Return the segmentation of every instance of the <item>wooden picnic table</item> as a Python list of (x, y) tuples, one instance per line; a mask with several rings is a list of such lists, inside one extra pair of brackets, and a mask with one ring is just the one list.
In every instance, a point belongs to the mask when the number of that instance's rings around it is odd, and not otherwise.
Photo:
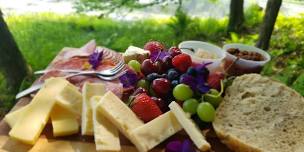
[[(0, 151), (19, 152), (34, 151), (34, 152), (38, 151), (45, 152), (56, 152), (54, 151), (63, 152), (92, 152), (96, 151), (94, 141), (94, 136), (83, 136), (79, 133), (74, 135), (63, 137), (53, 137), (51, 124), (47, 124), (40, 137), (34, 146), (28, 145), (15, 140), (10, 138), (8, 134), (10, 130), (9, 125), (3, 120), (1, 120), (0, 125)], [(214, 132), (210, 129), (209, 131), (203, 131), (206, 135), (208, 140), (212, 146), (212, 152), (231, 152), (226, 146), (222, 144), (216, 136)], [(189, 138), (185, 132), (181, 131), (153, 149), (152, 152), (157, 152), (164, 151), (165, 144), (171, 139), (180, 139)], [(122, 135), (120, 135), (120, 140), (122, 148), (121, 152), (136, 152), (137, 150), (129, 140)], [(16, 110), (26, 105), (31, 102), (31, 97), (23, 97), (17, 101), (16, 105), (13, 107), (11, 111)], [(64, 48), (59, 54), (66, 51), (72, 51), (76, 48)], [(51, 64), (58, 59), (58, 55), (57, 55)]]

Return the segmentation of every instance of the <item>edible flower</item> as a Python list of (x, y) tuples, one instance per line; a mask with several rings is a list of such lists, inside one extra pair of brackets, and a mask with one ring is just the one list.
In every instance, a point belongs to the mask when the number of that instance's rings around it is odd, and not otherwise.
[(181, 148), (182, 148), (182, 144), (181, 141), (177, 140), (169, 142), (166, 146), (166, 148), (165, 152), (180, 152)]
[(96, 70), (102, 60), (103, 52), (103, 50), (95, 50), (89, 57), (89, 62), (92, 66), (92, 68)]
[(183, 141), (182, 148), (181, 152), (196, 152), (192, 142), (188, 139), (187, 139)]
[(126, 73), (119, 77), (120, 82), (122, 83), (124, 88), (129, 88), (127, 87), (135, 86), (138, 80), (137, 74), (132, 70), (127, 70)]
[(152, 61), (153, 62), (157, 61), (158, 60), (163, 60), (166, 56), (170, 55), (168, 51), (155, 51), (150, 54), (150, 58)]
[(193, 144), (189, 139), (186, 139), (182, 142), (178, 140), (175, 140), (168, 143), (166, 146), (165, 152), (196, 152), (195, 149), (194, 145)]
[(207, 79), (209, 75), (209, 70), (205, 67), (210, 64), (212, 64), (209, 62), (207, 63), (199, 64), (193, 67), (190, 67), (187, 72), (188, 73), (183, 74), (180, 79), (180, 82), (187, 85), (191, 87), (192, 90), (195, 90), (202, 94), (203, 94), (207, 93), (210, 89), (210, 86), (208, 86)]

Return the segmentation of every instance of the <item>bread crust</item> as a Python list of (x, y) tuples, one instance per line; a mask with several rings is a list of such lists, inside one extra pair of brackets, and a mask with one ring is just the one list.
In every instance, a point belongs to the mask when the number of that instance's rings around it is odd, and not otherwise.
[[(225, 96), (222, 103), (219, 106), (216, 111), (216, 117), (213, 123), (213, 127), (217, 135), (224, 144), (232, 150), (238, 152), (283, 152), (298, 151), (304, 144), (304, 140), (297, 140), (295, 139), (298, 145), (291, 145), (283, 144), (289, 140), (294, 141), (291, 134), (299, 134), (296, 131), (300, 130), (299, 139), (304, 138), (304, 127), (298, 126), (304, 123), (304, 98), (294, 90), (279, 82), (257, 74), (248, 74), (236, 78), (232, 85), (227, 88)], [(288, 122), (293, 120), (299, 122), (294, 125), (299, 130), (291, 129), (291, 133), (285, 133), (283, 130), (289, 126)], [(265, 124), (267, 127), (257, 129), (250, 126), (255, 122)], [(256, 116), (256, 119), (251, 120), (254, 122), (248, 122), (249, 126), (245, 126), (245, 121), (249, 121), (252, 115)], [(286, 137), (286, 140), (278, 138), (278, 142), (276, 137)], [(274, 143), (268, 147), (267, 142)], [(264, 87), (269, 87), (269, 90), (262, 88)], [(227, 122), (227, 121), (231, 120), (231, 124)], [(235, 108), (243, 108), (241, 110)], [(249, 116), (245, 116), (247, 112)], [(301, 120), (297, 118), (302, 117)], [(281, 149), (277, 147), (284, 147)], [(263, 134), (265, 131), (265, 137)]]

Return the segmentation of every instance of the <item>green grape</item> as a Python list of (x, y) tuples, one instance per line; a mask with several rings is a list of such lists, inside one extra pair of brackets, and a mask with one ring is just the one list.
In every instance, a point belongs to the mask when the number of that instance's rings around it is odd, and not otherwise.
[(209, 89), (211, 90), (207, 93), (203, 95), (203, 100), (212, 104), (215, 108), (219, 106), (220, 102), (222, 101), (222, 97), (220, 92), (219, 92), (215, 89)]
[(131, 60), (128, 62), (128, 66), (132, 69), (137, 72), (140, 72), (141, 70), (140, 71), (141, 65), (137, 60)]
[(197, 109), (197, 113), (200, 119), (205, 122), (212, 122), (214, 120), (215, 116), (215, 110), (213, 106), (208, 102), (203, 102), (199, 104)]
[(149, 82), (144, 79), (142, 79), (137, 82), (137, 87), (141, 87), (147, 90), (148, 92), (149, 88)]
[(176, 99), (182, 101), (184, 101), (191, 98), (193, 96), (193, 92), (189, 86), (184, 84), (178, 84), (173, 90), (173, 95), (175, 98)]
[(190, 99), (189, 99), (185, 101), (184, 101), (183, 105), (183, 109), (185, 112), (189, 112), (191, 114), (195, 114), (196, 112), (197, 106), (198, 108), (199, 103), (196, 99), (192, 98)]

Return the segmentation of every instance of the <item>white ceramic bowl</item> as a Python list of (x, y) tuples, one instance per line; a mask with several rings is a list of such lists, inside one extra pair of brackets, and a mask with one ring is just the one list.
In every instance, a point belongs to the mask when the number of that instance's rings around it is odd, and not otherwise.
[[(211, 71), (212, 71), (221, 67), (221, 64), (226, 55), (226, 54), (221, 48), (217, 46), (206, 42), (198, 41), (182, 41), (178, 46), (181, 50), (182, 52), (191, 56), (193, 62), (198, 63), (203, 63), (212, 62), (212, 64), (208, 65), (207, 68)], [(182, 49), (184, 48), (191, 48), (195, 51), (199, 51), (199, 49), (201, 49), (207, 52), (211, 52), (210, 53), (216, 54), (217, 58), (213, 59), (208, 59), (202, 58), (198, 56), (194, 55), (195, 53), (188, 49)]]
[(265, 51), (256, 47), (243, 44), (234, 43), (232, 44), (227, 44), (223, 46), (223, 49), (226, 53), (227, 54), (225, 60), (225, 68), (229, 67), (231, 63), (237, 59), (237, 57), (227, 52), (230, 48), (237, 48), (242, 51), (255, 52), (259, 53), (260, 54), (264, 57), (264, 60), (262, 61), (258, 61), (248, 60), (240, 58), (239, 59), (238, 61), (234, 63), (233, 67), (231, 67), (231, 70), (227, 70), (228, 74), (233, 75), (240, 75), (246, 73), (259, 73), (264, 65), (265, 64), (271, 60), (271, 58), (269, 54)]

